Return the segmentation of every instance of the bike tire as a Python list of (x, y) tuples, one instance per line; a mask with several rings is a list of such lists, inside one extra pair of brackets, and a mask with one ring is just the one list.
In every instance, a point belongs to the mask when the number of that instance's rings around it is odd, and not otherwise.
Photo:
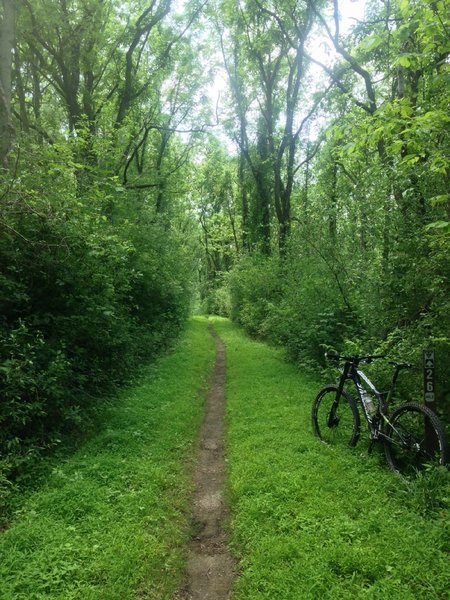
[(389, 416), (390, 423), (385, 426), (384, 433), (391, 439), (384, 441), (385, 456), (388, 464), (393, 471), (407, 475), (411, 475), (429, 465), (437, 466), (449, 464), (449, 447), (444, 428), (434, 412), (425, 406), (413, 402), (402, 405)]
[(312, 405), (312, 424), (314, 434), (327, 444), (347, 446), (351, 447), (355, 446), (359, 438), (360, 432), (360, 419), (356, 404), (352, 396), (345, 390), (343, 390), (338, 406), (334, 409), (334, 403), (338, 389), (338, 385), (327, 385), (319, 391)]

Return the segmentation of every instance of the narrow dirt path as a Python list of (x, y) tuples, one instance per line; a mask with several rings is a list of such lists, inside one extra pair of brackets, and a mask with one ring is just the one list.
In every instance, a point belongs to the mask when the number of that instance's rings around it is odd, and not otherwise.
[(175, 596), (174, 600), (226, 600), (230, 598), (232, 582), (236, 574), (236, 566), (228, 547), (225, 526), (229, 514), (224, 497), (224, 489), (226, 477), (226, 469), (224, 443), (225, 381), (225, 350), (223, 344), (210, 324), (210, 331), (216, 343), (216, 361), (205, 407), (205, 417), (200, 433), (198, 455), (194, 476), (195, 489), (193, 497), (191, 513), (192, 537), (188, 546), (188, 555), (186, 581), (183, 589)]

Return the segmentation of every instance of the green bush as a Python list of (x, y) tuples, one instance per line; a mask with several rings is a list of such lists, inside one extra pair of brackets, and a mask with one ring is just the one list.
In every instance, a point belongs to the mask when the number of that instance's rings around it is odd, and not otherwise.
[(234, 270), (229, 275), (229, 286), (231, 302), (231, 318), (242, 325), (246, 331), (253, 335), (271, 339), (271, 318), (275, 307), (281, 298), (281, 286), (278, 259), (256, 255), (243, 257)]
[(229, 276), (232, 318), (241, 325), (252, 335), (273, 341), (287, 348), (289, 359), (307, 366), (316, 367), (323, 364), (324, 349), (328, 347), (338, 348), (342, 347), (346, 338), (354, 332), (355, 315), (342, 303), (337, 290), (325, 273), (317, 269), (313, 270), (307, 261), (293, 260), (283, 262), (277, 257), (254, 256), (243, 259)]
[(229, 290), (227, 285), (223, 285), (219, 287), (215, 287), (209, 291), (203, 303), (203, 313), (208, 314), (226, 317), (230, 317), (231, 313), (231, 300)]
[(140, 219), (131, 220), (122, 216), (123, 194), (111, 195), (108, 185), (94, 187), (80, 198), (75, 175), (57, 150), (51, 148), (39, 158), (40, 168), (5, 186), (5, 199), (0, 216), (6, 232), (0, 239), (0, 375), (0, 451), (4, 459), (0, 472), (5, 476), (12, 474), (38, 450), (57, 444), (61, 434), (82, 423), (94, 402), (94, 398), (129, 377), (141, 362), (154, 356), (176, 335), (189, 312), (193, 270), (193, 253), (187, 250), (188, 241), (165, 222), (141, 211)]

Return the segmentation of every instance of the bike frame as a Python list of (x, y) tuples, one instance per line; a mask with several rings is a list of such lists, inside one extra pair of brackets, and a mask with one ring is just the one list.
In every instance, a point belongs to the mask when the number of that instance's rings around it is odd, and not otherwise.
[[(377, 439), (380, 437), (391, 439), (381, 431), (381, 424), (383, 420), (387, 424), (391, 424), (387, 414), (387, 407), (392, 396), (401, 366), (397, 365), (393, 375), (390, 388), (387, 393), (378, 391), (374, 385), (363, 371), (353, 362), (346, 361), (342, 370), (338, 386), (338, 391), (336, 395), (335, 405), (330, 413), (329, 420), (329, 424), (332, 424), (332, 420), (335, 418), (336, 412), (346, 381), (351, 380), (355, 385), (360, 403), (363, 408), (363, 413), (366, 420), (373, 439)], [(362, 395), (367, 389), (374, 395), (377, 400), (377, 410), (375, 415), (369, 415), (362, 399)]]

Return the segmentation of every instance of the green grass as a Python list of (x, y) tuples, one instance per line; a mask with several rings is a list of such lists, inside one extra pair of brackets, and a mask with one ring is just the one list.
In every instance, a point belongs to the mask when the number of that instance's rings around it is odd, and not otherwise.
[(378, 451), (368, 457), (365, 434), (355, 450), (337, 449), (324, 445), (312, 435), (310, 420), (311, 403), (321, 384), (303, 375), (292, 365), (286, 363), (278, 350), (248, 339), (227, 321), (215, 319), (216, 328), (227, 346), (227, 407), (232, 543), (234, 551), (241, 564), (241, 573), (236, 582), (234, 600), (287, 600), (368, 598), (383, 600), (447, 599), (450, 586), (448, 497), (449, 493), (448, 472), (438, 471), (431, 476), (407, 482), (390, 472)]
[(128, 388), (104, 411), (102, 428), (74, 454), (56, 466), (47, 481), (25, 501), (9, 527), (0, 537), (0, 600), (35, 600), (47, 598), (66, 600), (125, 600), (133, 598), (170, 599), (180, 581), (184, 563), (183, 546), (187, 538), (186, 513), (190, 490), (189, 476), (193, 455), (193, 446), (201, 419), (205, 391), (214, 361), (215, 349), (204, 318), (191, 321), (184, 336), (173, 353), (157, 361), (138, 384)]
[[(378, 452), (368, 457), (366, 438), (353, 450), (329, 448), (311, 435), (310, 404), (320, 384), (284, 361), (281, 351), (250, 340), (226, 320), (216, 319), (215, 326), (227, 346), (228, 455), (230, 470), (229, 493), (232, 511), (232, 547), (241, 564), (233, 600), (290, 600), (362, 598), (427, 600), (447, 598), (450, 581), (449, 563), (448, 474), (440, 471), (407, 483), (389, 472)], [(186, 522), (194, 444), (201, 418), (204, 394), (214, 360), (214, 346), (204, 319), (194, 319), (174, 352), (153, 364), (139, 384), (128, 388), (103, 412), (103, 426), (75, 454), (55, 464), (51, 476), (21, 504), (9, 528), (0, 537), (0, 600), (76, 599), (83, 600), (171, 599), (181, 580), (185, 557), (184, 545), (189, 533)]]

